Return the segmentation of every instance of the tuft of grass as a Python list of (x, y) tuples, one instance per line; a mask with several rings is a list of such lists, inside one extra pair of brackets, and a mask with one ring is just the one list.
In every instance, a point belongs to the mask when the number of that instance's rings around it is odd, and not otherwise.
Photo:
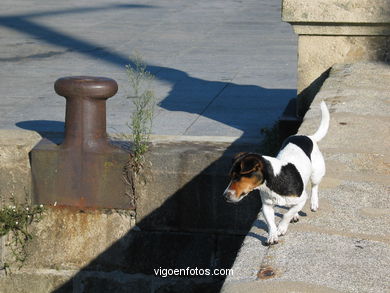
[(6, 272), (10, 270), (10, 264), (17, 264), (20, 269), (28, 257), (26, 249), (28, 241), (32, 239), (33, 235), (29, 231), (29, 226), (34, 222), (38, 222), (42, 219), (44, 210), (43, 205), (36, 206), (38, 205), (31, 206), (26, 203), (23, 205), (10, 205), (0, 209), (0, 237), (9, 235), (7, 244), (6, 245), (10, 250), (13, 257), (12, 263), (4, 263), (3, 268)]
[(126, 65), (126, 71), (129, 83), (133, 93), (126, 98), (131, 99), (135, 109), (131, 116), (131, 120), (127, 125), (131, 129), (133, 141), (133, 146), (132, 150), (133, 154), (133, 172), (134, 170), (137, 174), (144, 165), (144, 155), (147, 151), (149, 147), (150, 136), (152, 128), (154, 112), (156, 101), (155, 94), (151, 86), (154, 76), (148, 71), (146, 66), (139, 54), (135, 54), (134, 58), (132, 58), (133, 65)]
[(129, 84), (131, 88), (131, 94), (127, 96), (127, 99), (131, 100), (134, 107), (135, 108), (131, 115), (130, 120), (127, 124), (131, 131), (132, 141), (131, 153), (128, 161), (123, 169), (123, 179), (128, 187), (126, 193), (131, 205), (135, 207), (137, 198), (135, 189), (137, 180), (139, 180), (138, 175), (144, 176), (140, 172), (144, 168), (145, 162), (145, 153), (148, 151), (150, 142), (150, 136), (152, 129), (154, 113), (156, 102), (155, 94), (152, 88), (152, 83), (155, 77), (147, 70), (147, 66), (138, 53), (137, 53), (131, 58), (132, 64), (126, 65), (126, 71)]

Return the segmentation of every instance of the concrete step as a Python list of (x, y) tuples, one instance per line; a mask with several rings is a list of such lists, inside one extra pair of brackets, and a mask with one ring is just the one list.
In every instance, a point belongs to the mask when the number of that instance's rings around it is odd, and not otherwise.
[[(318, 127), (320, 119), (319, 102), (324, 99), (331, 111), (331, 120), (329, 132), (320, 144), (320, 148), (324, 154), (327, 165), (327, 174), (319, 187), (320, 207), (316, 213), (311, 212), (308, 203), (301, 212), (300, 222), (290, 225), (287, 235), (281, 238), (279, 244), (269, 247), (264, 245), (267, 234), (265, 222), (261, 215), (254, 223), (243, 244), (233, 266), (234, 275), (227, 278), (221, 292), (257, 292), (262, 289), (271, 292), (358, 292), (384, 292), (389, 289), (390, 237), (389, 227), (390, 221), (389, 189), (390, 175), (388, 151), (390, 147), (389, 137), (390, 125), (389, 83), (390, 69), (382, 64), (368, 63), (359, 63), (350, 65), (336, 65), (331, 71), (321, 90), (317, 95), (299, 130), (303, 134), (313, 134)], [(275, 220), (279, 221), (286, 209), (278, 207)]]

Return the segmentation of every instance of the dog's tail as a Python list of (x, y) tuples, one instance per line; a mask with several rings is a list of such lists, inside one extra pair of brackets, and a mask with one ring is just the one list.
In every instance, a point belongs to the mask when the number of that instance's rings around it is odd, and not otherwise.
[(329, 111), (324, 101), (322, 101), (320, 105), (322, 117), (320, 125), (317, 131), (312, 135), (309, 137), (312, 139), (316, 142), (317, 142), (324, 138), (328, 131), (329, 126), (330, 116)]

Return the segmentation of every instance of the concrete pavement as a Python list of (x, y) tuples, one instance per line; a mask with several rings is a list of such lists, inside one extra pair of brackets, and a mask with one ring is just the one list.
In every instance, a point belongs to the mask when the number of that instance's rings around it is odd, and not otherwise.
[(119, 84), (119, 93), (108, 101), (108, 132), (128, 133), (127, 123), (132, 109), (131, 102), (125, 98), (131, 92), (126, 80), (125, 65), (131, 63), (130, 56), (137, 50), (157, 78), (153, 85), (159, 104), (156, 110), (153, 133), (163, 135), (259, 137), (261, 128), (271, 126), (278, 118), (289, 101), (296, 93), (296, 38), (289, 25), (281, 22), (279, 1), (252, 0), (248, 1), (224, 0), (174, 1), (170, 0), (137, 2), (120, 0), (70, 1), (54, 2), (46, 0), (34, 1), (17, 1), (5, 0), (0, 17), (0, 94), (0, 128), (7, 129), (20, 128), (52, 133), (63, 131), (65, 104), (64, 98), (57, 96), (52, 87), (57, 78), (70, 75), (94, 75), (114, 78)]

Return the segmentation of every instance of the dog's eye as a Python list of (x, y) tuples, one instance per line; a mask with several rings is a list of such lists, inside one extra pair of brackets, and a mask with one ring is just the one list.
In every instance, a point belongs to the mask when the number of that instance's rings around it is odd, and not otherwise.
[(232, 172), (231, 171), (230, 176), (232, 179), (237, 179), (239, 177), (238, 173), (234, 172)]

